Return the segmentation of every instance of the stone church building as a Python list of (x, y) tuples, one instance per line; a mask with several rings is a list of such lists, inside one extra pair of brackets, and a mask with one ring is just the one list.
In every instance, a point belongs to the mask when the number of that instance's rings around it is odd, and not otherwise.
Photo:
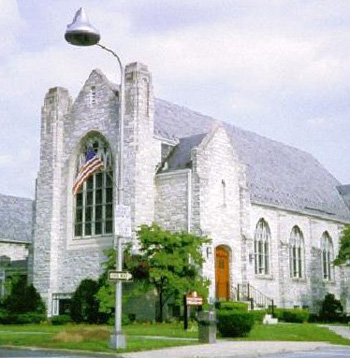
[[(124, 203), (131, 208), (131, 222), (133, 230), (141, 224), (155, 222), (166, 229), (187, 231), (212, 238), (212, 243), (202, 249), (205, 260), (203, 275), (210, 279), (210, 300), (254, 298), (256, 304), (264, 300), (280, 307), (307, 307), (315, 310), (327, 292), (334, 293), (350, 311), (347, 268), (333, 267), (332, 262), (338, 252), (339, 240), (344, 224), (350, 223), (350, 212), (345, 199), (350, 191), (350, 186), (343, 186), (310, 154), (160, 99), (154, 98), (151, 75), (146, 66), (139, 63), (131, 63), (125, 71), (124, 182)], [(119, 87), (113, 84), (98, 70), (93, 70), (74, 102), (67, 90), (59, 87), (50, 89), (46, 95), (42, 109), (40, 163), (36, 189), (34, 230), (30, 277), (47, 304), (49, 315), (59, 314), (61, 308), (83, 278), (97, 278), (102, 271), (102, 264), (105, 259), (103, 251), (113, 246), (113, 207), (118, 153)], [(76, 196), (72, 194), (73, 183), (84, 161), (86, 150), (91, 146), (106, 165), (104, 169), (90, 177)], [(137, 249), (136, 239), (132, 237), (132, 241)]]

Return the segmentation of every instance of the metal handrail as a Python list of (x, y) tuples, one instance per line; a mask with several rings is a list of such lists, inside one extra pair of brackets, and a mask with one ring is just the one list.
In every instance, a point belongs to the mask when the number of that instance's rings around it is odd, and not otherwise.
[(248, 283), (244, 283), (246, 284), (238, 284), (237, 287), (237, 300), (240, 301), (246, 301), (250, 302), (250, 308), (253, 309), (256, 307), (259, 308), (263, 308), (267, 309), (267, 308), (271, 307), (273, 312), (274, 304), (274, 300), (267, 296), (250, 284)]

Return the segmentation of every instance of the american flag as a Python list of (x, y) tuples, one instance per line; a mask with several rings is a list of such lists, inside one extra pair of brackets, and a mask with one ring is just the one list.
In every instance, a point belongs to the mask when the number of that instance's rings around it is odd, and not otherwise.
[(78, 174), (73, 186), (73, 194), (76, 195), (85, 181), (92, 175), (96, 172), (101, 168), (104, 166), (103, 162), (95, 153), (94, 149), (90, 146), (87, 150), (85, 163)]

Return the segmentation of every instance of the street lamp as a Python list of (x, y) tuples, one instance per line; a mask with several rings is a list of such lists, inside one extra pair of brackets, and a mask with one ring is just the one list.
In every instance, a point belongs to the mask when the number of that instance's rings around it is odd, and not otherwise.
[[(88, 46), (97, 45), (102, 49), (110, 53), (117, 59), (120, 70), (120, 87), (119, 102), (120, 106), (119, 115), (119, 141), (117, 169), (118, 174), (117, 181), (117, 201), (114, 205), (114, 232), (116, 244), (116, 267), (117, 271), (122, 271), (122, 254), (121, 235), (117, 233), (116, 217), (117, 207), (121, 208), (123, 204), (123, 153), (124, 131), (124, 108), (125, 104), (124, 97), (124, 68), (118, 55), (110, 49), (98, 43), (100, 39), (99, 31), (91, 25), (83, 8), (80, 8), (76, 13), (72, 23), (68, 25), (65, 34), (66, 41), (75, 46)], [(116, 281), (115, 306), (115, 329), (111, 336), (110, 346), (115, 349), (120, 348), (125, 348), (126, 344), (125, 337), (122, 332), (121, 320), (122, 314), (122, 281)]]

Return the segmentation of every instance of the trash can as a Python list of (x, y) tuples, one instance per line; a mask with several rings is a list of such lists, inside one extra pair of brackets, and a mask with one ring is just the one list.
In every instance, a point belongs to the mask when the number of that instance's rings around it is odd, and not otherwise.
[(215, 311), (200, 311), (198, 314), (198, 334), (199, 342), (204, 343), (216, 343), (216, 336), (217, 326), (216, 315)]

